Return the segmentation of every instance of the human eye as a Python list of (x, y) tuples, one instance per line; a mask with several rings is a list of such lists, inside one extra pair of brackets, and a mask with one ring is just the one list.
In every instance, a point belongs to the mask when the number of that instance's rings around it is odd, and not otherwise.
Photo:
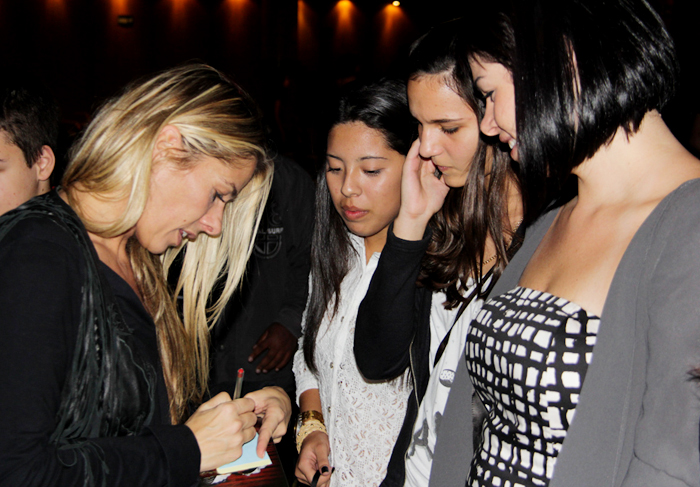
[(364, 170), (364, 173), (370, 176), (376, 176), (380, 174), (381, 173), (381, 169), (368, 169)]
[(327, 164), (327, 169), (325, 170), (329, 173), (340, 173), (341, 169), (340, 167), (333, 167), (329, 164)]
[(225, 204), (228, 202), (224, 199), (224, 195), (221, 193), (215, 190), (213, 200), (211, 201), (216, 201), (217, 199)]
[(446, 134), (450, 135), (456, 133), (459, 129), (459, 127), (440, 127), (441, 131)]

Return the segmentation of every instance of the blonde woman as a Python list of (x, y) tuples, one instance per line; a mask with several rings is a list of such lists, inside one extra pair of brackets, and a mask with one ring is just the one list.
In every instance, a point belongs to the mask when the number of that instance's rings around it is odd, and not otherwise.
[[(278, 388), (268, 388), (233, 402), (225, 392), (206, 402), (188, 418), (188, 407), (201, 402), (208, 373), (207, 329), (241, 278), (269, 186), (272, 166), (264, 151), (264, 133), (254, 104), (240, 89), (211, 67), (196, 65), (174, 69), (134, 85), (102, 107), (71, 154), (71, 161), (59, 190), (34, 199), (0, 218), (0, 343), (0, 415), (3, 420), (0, 429), (0, 485), (152, 485), (186, 486), (196, 484), (199, 473), (240, 457), (242, 443), (253, 438), (256, 415), (264, 416), (258, 449), (261, 454), (270, 437), (279, 438), (286, 429), (290, 411), (289, 398)], [(184, 293), (184, 324), (179, 318), (165, 280), (169, 263), (183, 246), (188, 247), (177, 289)], [(211, 309), (206, 309), (209, 292), (225, 266), (229, 271), (223, 294)]]

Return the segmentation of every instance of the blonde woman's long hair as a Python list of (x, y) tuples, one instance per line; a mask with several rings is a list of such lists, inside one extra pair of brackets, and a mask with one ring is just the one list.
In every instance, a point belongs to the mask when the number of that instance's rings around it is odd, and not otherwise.
[[(266, 135), (258, 109), (246, 93), (215, 69), (204, 65), (189, 65), (168, 70), (154, 77), (131, 85), (120, 95), (108, 101), (99, 111), (71, 152), (71, 161), (61, 182), (70, 204), (80, 217), (89, 232), (107, 238), (123, 234), (135, 226), (146, 206), (154, 162), (152, 155), (157, 137), (166, 125), (177, 127), (182, 137), (183, 150), (169, 151), (167, 159), (185, 168), (197, 163), (198, 158), (209, 156), (234, 165), (254, 160), (256, 165), (252, 179), (224, 209), (221, 235), (215, 238), (201, 233), (195, 241), (186, 241), (182, 269), (174, 294), (168, 287), (166, 276), (169, 268), (182, 247), (168, 249), (163, 256), (153, 255), (132, 238), (127, 245), (127, 251), (142, 298), (156, 325), (160, 355), (169, 396), (171, 420), (175, 423), (184, 420), (188, 405), (201, 402), (207, 386), (209, 367), (209, 328), (218, 318), (226, 302), (240, 282), (253, 247), (256, 232), (269, 191), (272, 174), (272, 163), (265, 150)], [(75, 197), (78, 192), (87, 192), (105, 201), (126, 202), (126, 209), (117, 220), (109, 223), (97, 222), (86, 217)], [(214, 303), (209, 302), (212, 289), (223, 282), (223, 291)], [(183, 293), (183, 320), (179, 318), (174, 297)]]

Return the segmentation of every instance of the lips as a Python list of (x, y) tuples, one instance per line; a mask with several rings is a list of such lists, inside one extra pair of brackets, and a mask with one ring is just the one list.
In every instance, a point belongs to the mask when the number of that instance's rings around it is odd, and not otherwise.
[(342, 206), (341, 208), (346, 219), (352, 221), (357, 220), (361, 218), (370, 212), (367, 210), (363, 210), (359, 208), (352, 206)]
[(180, 236), (182, 240), (186, 239), (190, 240), (194, 240), (195, 238), (196, 237), (192, 234), (183, 229), (179, 229)]

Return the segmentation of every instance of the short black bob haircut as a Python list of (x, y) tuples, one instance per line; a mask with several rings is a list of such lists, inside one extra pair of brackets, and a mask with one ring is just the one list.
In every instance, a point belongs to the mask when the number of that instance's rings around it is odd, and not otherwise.
[(516, 101), (516, 124), (522, 179), (528, 190), (527, 203), (528, 221), (545, 203), (545, 181), (549, 177), (556, 191), (562, 188), (573, 168), (592, 156), (622, 128), (628, 135), (636, 132), (645, 114), (653, 110), (661, 111), (673, 96), (678, 82), (678, 66), (672, 41), (659, 16), (645, 0), (495, 0), (479, 7), (464, 51), (485, 61), (500, 63), (509, 69), (513, 76)]
[(45, 85), (37, 81), (17, 78), (5, 78), (0, 85), (0, 131), (4, 132), (10, 142), (18, 147), (22, 152), (28, 166), (31, 168), (40, 155), (43, 146), (50, 146), (53, 151), (57, 151), (57, 146), (59, 126), (59, 111), (56, 101)]

